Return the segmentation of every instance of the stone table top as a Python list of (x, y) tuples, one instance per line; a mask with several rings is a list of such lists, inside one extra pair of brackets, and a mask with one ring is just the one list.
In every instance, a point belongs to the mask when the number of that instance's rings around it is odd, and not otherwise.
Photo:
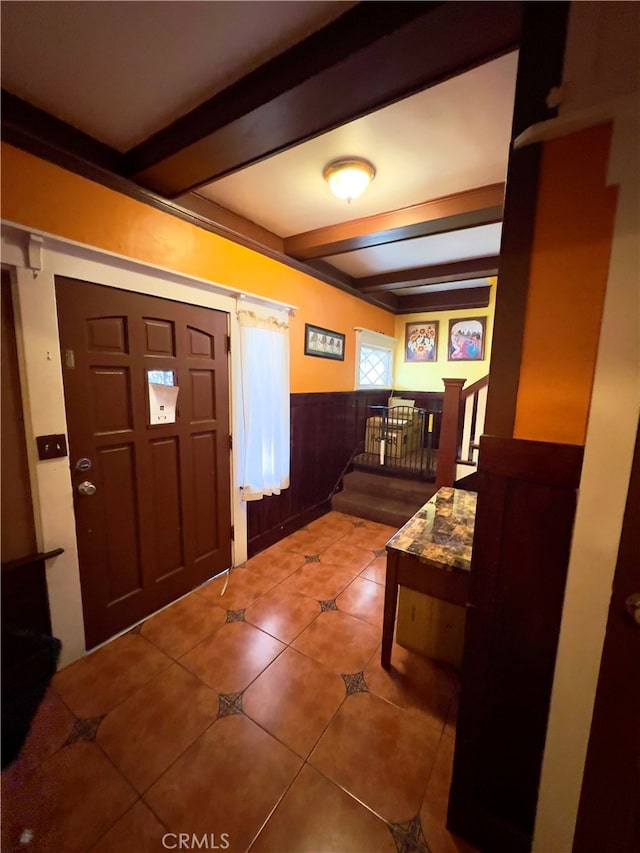
[(387, 549), (413, 556), (425, 564), (437, 565), (448, 570), (459, 569), (469, 571), (470, 567), (477, 497), (476, 493), (449, 487), (441, 487), (438, 491), (386, 544)]

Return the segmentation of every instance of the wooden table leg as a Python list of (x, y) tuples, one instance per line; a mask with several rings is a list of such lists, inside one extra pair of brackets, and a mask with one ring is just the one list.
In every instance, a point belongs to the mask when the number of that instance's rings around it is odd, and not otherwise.
[(381, 666), (387, 669), (390, 667), (396, 613), (398, 589), (397, 576), (398, 555), (388, 550), (387, 559), (383, 622), (381, 656)]

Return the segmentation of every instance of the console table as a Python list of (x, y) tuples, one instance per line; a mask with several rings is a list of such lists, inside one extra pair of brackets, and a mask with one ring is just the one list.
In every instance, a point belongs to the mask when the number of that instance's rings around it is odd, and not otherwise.
[(467, 604), (469, 576), (477, 497), (476, 493), (442, 486), (438, 491), (386, 544), (387, 561), (381, 659), (382, 667), (389, 668), (390, 664), (397, 605), (398, 587), (403, 586), (462, 607)]

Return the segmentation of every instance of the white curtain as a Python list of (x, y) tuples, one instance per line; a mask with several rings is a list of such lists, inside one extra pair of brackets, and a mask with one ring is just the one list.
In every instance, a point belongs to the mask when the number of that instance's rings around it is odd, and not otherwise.
[(242, 400), (239, 471), (239, 478), (243, 500), (257, 500), (267, 495), (278, 494), (289, 486), (290, 462), (290, 392), (289, 369), (289, 330), (288, 313), (254, 306), (237, 311), (240, 329)]

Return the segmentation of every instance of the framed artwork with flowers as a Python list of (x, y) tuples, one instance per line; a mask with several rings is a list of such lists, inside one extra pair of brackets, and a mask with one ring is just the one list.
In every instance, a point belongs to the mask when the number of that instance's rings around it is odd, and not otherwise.
[(435, 362), (437, 358), (438, 328), (439, 321), (424, 321), (405, 324), (405, 362)]

